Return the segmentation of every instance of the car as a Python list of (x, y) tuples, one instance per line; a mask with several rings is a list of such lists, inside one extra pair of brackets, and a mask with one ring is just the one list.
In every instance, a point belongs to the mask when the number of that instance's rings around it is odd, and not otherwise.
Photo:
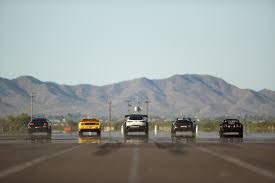
[(148, 120), (148, 116), (147, 115), (137, 114), (128, 114), (130, 115), (125, 115), (125, 120), (123, 125), (124, 135), (128, 135), (128, 132), (144, 132), (146, 136), (148, 136), (149, 128)]
[(232, 135), (230, 134), (236, 135), (236, 134), (241, 138), (243, 138), (243, 124), (237, 119), (225, 119), (220, 125), (219, 133), (220, 137), (224, 137), (226, 135)]
[(33, 118), (28, 124), (28, 131), (29, 135), (32, 135), (33, 133), (40, 132), (46, 132), (48, 136), (51, 136), (52, 132), (52, 125), (50, 121), (46, 118)]
[(172, 121), (171, 130), (171, 134), (172, 136), (176, 135), (176, 132), (190, 132), (192, 133), (192, 137), (195, 137), (196, 135), (196, 124), (194, 120), (193, 122), (191, 118), (176, 118), (176, 120)]
[(98, 137), (99, 136), (101, 135), (101, 125), (99, 120), (94, 118), (90, 119), (89, 118), (85, 118), (81, 120), (80, 121), (78, 125), (78, 133), (81, 138), (83, 135), (83, 133), (88, 132), (96, 132)]

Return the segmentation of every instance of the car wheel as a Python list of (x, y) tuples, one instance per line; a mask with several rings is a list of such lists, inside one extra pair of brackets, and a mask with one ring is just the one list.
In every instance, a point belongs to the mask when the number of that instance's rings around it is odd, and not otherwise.
[(171, 135), (176, 135), (176, 131), (172, 129), (171, 130)]
[(221, 131), (219, 134), (221, 139), (222, 137), (223, 139), (223, 133)]
[(83, 136), (83, 132), (81, 131), (79, 131), (79, 136), (82, 137)]
[(149, 134), (148, 130), (145, 131), (145, 136), (148, 136)]
[(97, 136), (101, 136), (101, 132), (99, 130), (97, 133)]
[(243, 138), (243, 132), (239, 132), (239, 137), (242, 138)]
[(128, 131), (126, 130), (124, 130), (124, 135), (127, 136), (128, 135)]
[(149, 136), (149, 129), (148, 122), (144, 131), (145, 135), (146, 140)]

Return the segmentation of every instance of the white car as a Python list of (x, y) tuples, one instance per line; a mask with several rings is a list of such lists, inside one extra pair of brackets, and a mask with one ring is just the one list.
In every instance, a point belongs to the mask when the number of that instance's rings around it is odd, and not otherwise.
[(124, 135), (128, 135), (128, 132), (145, 132), (146, 137), (148, 134), (149, 128), (148, 121), (148, 117), (147, 115), (135, 114), (131, 114), (129, 115), (125, 115), (125, 121), (123, 126), (124, 128)]

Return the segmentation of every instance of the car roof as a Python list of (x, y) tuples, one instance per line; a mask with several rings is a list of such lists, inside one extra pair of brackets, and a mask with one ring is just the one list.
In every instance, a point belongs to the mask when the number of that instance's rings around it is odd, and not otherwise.
[(237, 119), (231, 118), (227, 118), (229, 119), (225, 119), (222, 123), (228, 123), (228, 121), (236, 121), (234, 122), (239, 123), (241, 122)]
[(192, 119), (190, 118), (183, 117), (181, 118), (176, 118), (175, 122), (176, 121), (182, 121), (180, 120), (192, 121)]
[(138, 114), (128, 114), (130, 115), (125, 115), (125, 118), (130, 117), (139, 117), (140, 116), (148, 118), (148, 115)]
[(236, 121), (240, 121), (238, 119), (230, 118), (223, 120), (226, 122), (227, 121), (231, 121), (235, 120)]
[(88, 118), (83, 118), (85, 119), (80, 120), (80, 122), (93, 122), (91, 121), (95, 122), (93, 121), (99, 122), (99, 120), (95, 118), (90, 118), (92, 119)]
[(47, 120), (47, 118), (43, 118), (39, 117), (41, 118), (33, 118), (32, 121)]

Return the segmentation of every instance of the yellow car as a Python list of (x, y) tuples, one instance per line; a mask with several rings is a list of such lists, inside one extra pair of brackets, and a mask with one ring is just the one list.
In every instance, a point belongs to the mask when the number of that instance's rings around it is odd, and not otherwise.
[(99, 136), (101, 135), (101, 127), (100, 123), (98, 119), (83, 119), (79, 122), (78, 127), (78, 132), (80, 137), (83, 136), (84, 131), (85, 132), (96, 132), (98, 137)]

